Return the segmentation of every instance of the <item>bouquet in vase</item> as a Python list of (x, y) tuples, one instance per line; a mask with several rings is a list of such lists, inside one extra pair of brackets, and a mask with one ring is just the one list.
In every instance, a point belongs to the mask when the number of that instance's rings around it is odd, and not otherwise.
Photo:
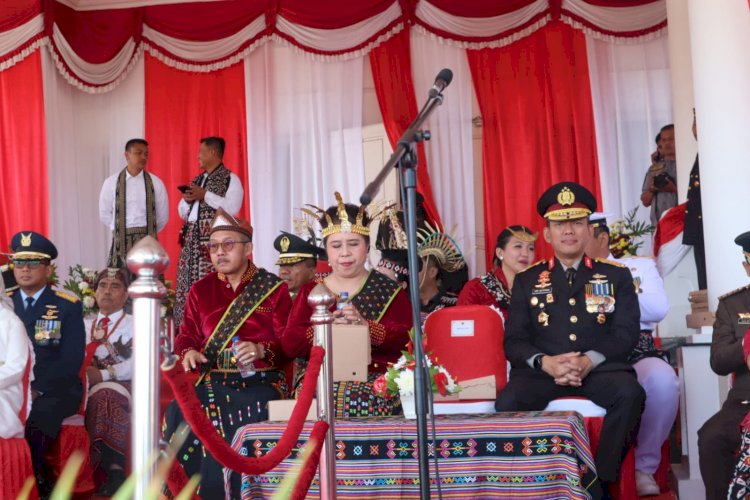
[(85, 317), (98, 311), (96, 304), (94, 286), (97, 276), (97, 271), (82, 266), (79, 264), (69, 267), (68, 278), (63, 285), (63, 288), (74, 294), (82, 301), (83, 313)]

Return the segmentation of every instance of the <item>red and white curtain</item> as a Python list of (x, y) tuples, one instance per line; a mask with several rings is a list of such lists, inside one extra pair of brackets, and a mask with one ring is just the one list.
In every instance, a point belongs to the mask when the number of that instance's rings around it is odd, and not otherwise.
[[(208, 134), (227, 138), (226, 164), (244, 181), (247, 199), (242, 211), (256, 226), (256, 261), (273, 268), (272, 240), (279, 231), (292, 229), (293, 208), (309, 203), (328, 207), (336, 188), (353, 200), (365, 185), (361, 137), (363, 65), (371, 64), (384, 124), (392, 143), (409, 123), (439, 68), (452, 67), (455, 76), (444, 103), (428, 122), (434, 138), (420, 158), (419, 182), (431, 214), (447, 228), (458, 225), (459, 243), (470, 249), (479, 231), (476, 221), (483, 215), (486, 248), (491, 252), (496, 234), (510, 223), (539, 227), (534, 200), (548, 184), (564, 179), (580, 181), (596, 193), (606, 210), (620, 215), (634, 205), (659, 126), (669, 121), (669, 68), (666, 53), (666, 0), (514, 0), (506, 2), (469, 2), (458, 0), (381, 0), (308, 2), (304, 0), (231, 0), (172, 5), (150, 5), (104, 10), (76, 10), (57, 0), (7, 0), (0, 15), (0, 161), (3, 165), (0, 245), (19, 229), (47, 231), (60, 247), (62, 273), (73, 263), (102, 266), (109, 243), (108, 230), (98, 222), (98, 190), (105, 177), (124, 167), (123, 148), (126, 139), (143, 135), (151, 144), (149, 168), (172, 188), (196, 176), (198, 139)], [(473, 192), (472, 101), (475, 97), (483, 117), (484, 193)], [(161, 238), (175, 263), (179, 222), (176, 211), (178, 192), (174, 190), (170, 223)], [(484, 214), (475, 214), (474, 197), (484, 196)]]

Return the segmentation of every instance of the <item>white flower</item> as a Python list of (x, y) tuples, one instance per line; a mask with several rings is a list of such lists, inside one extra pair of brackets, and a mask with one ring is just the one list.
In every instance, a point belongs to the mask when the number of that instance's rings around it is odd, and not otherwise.
[(79, 290), (84, 291), (90, 288), (88, 283), (86, 281), (82, 281), (78, 283), (78, 286)]
[(402, 355), (394, 365), (393, 368), (397, 370), (398, 371), (402, 370), (406, 365), (407, 363), (406, 359), (404, 355)]
[(85, 275), (91, 274), (93, 272), (90, 268), (84, 267), (82, 269), (82, 273)]
[(449, 394), (451, 394), (455, 392), (457, 387), (453, 378), (443, 366), (439, 366), (438, 368), (439, 372), (443, 373), (446, 376), (447, 380), (446, 388)]
[(90, 296), (87, 296), (83, 298), (82, 302), (85, 307), (90, 309), (94, 307), (95, 305), (95, 301), (94, 297)]
[(409, 370), (402, 370), (398, 375), (395, 380), (396, 383), (399, 388), (400, 394), (405, 395), (414, 394), (414, 375), (413, 371)]

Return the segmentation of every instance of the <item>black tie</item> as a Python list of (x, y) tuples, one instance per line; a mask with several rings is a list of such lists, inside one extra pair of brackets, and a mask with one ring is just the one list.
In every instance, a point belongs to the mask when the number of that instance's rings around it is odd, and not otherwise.
[(26, 308), (24, 309), (28, 310), (32, 307), (34, 302), (34, 298), (32, 297), (26, 297), (25, 301), (26, 303)]
[(566, 271), (566, 277), (568, 282), (571, 287), (573, 283), (575, 278), (576, 270), (575, 268), (571, 267), (569, 267)]

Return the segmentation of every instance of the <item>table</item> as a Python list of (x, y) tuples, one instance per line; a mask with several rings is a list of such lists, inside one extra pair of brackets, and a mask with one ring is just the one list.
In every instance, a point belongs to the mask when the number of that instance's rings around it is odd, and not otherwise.
[[(487, 498), (582, 499), (591, 498), (585, 488), (597, 477), (582, 417), (574, 412), (518, 412), (484, 415), (445, 415), (436, 417), (437, 448), (443, 498)], [(336, 420), (337, 464), (337, 499), (375, 498), (379, 500), (419, 498), (416, 423), (401, 417), (374, 417)], [(249, 476), (232, 473), (232, 498), (238, 497), (237, 490), (241, 490), (241, 499), (257, 499), (270, 498), (282, 478), (292, 467), (311, 430), (312, 423), (307, 421), (296, 448), (277, 468), (262, 476)], [(286, 426), (286, 422), (264, 422), (246, 426), (238, 430), (232, 445), (237, 452), (258, 457), (264, 456), (276, 443)], [(320, 498), (317, 475), (308, 493), (308, 498)], [(434, 464), (430, 459), (432, 491), (436, 498)], [(433, 456), (432, 444), (429, 453)]]

